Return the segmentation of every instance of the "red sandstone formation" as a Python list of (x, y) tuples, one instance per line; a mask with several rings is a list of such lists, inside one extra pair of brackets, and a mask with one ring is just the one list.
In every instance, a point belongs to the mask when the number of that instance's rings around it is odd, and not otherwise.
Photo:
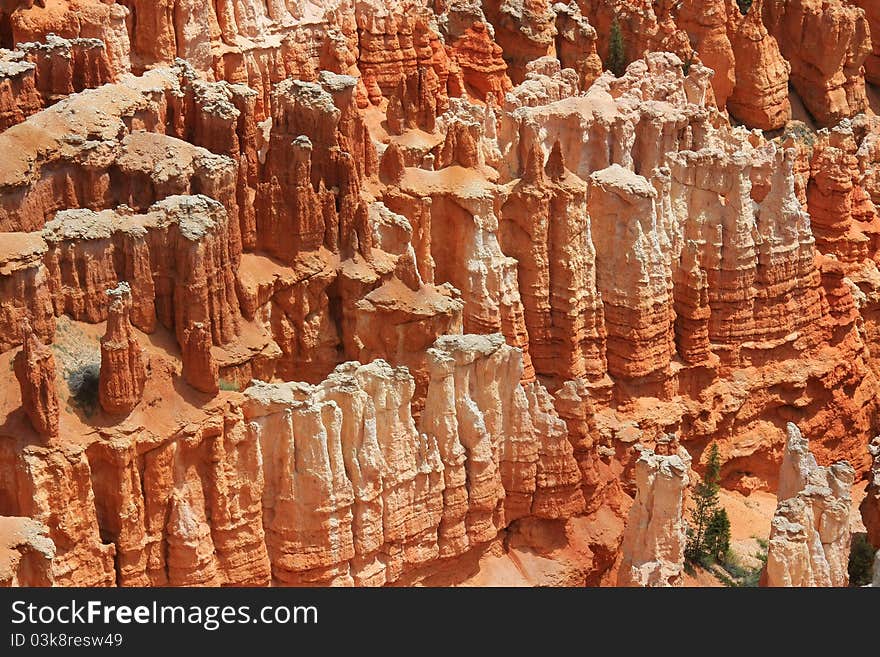
[(461, 70), (467, 93), (479, 100), (485, 100), (490, 96), (499, 103), (507, 91), (511, 89), (512, 85), (507, 73), (507, 65), (502, 56), (502, 48), (494, 42), (484, 23), (477, 22), (467, 29), (453, 44), (452, 50)]
[(108, 311), (107, 330), (101, 341), (101, 365), (99, 383), (99, 398), (102, 408), (109, 414), (125, 414), (131, 411), (142, 397), (146, 376), (146, 372), (143, 354), (129, 321), (131, 302), (131, 288), (124, 282), (115, 288), (106, 292), (112, 298)]
[(47, 536), (48, 528), (40, 523), (29, 518), (0, 517), (0, 587), (23, 586), (51, 586), (53, 582), (51, 565), (55, 555), (55, 546)]
[(219, 369), (211, 351), (212, 345), (210, 334), (203, 323), (195, 321), (184, 333), (182, 344), (182, 350), (183, 376), (187, 383), (203, 393), (216, 394), (219, 389)]
[(23, 339), (22, 349), (16, 354), (14, 361), (14, 373), (20, 388), (22, 406), (36, 432), (47, 437), (57, 436), (59, 424), (59, 407), (56, 389), (56, 374), (55, 359), (51, 348), (41, 343), (25, 318), (22, 329)]
[(502, 209), (502, 249), (517, 259), (526, 328), (536, 343), (529, 351), (535, 368), (545, 376), (552, 376), (558, 382), (584, 377), (595, 381), (605, 373), (605, 329), (600, 301), (597, 295), (588, 296), (581, 291), (596, 289), (595, 251), (591, 237), (586, 201), (588, 186), (565, 168), (560, 143), (556, 141), (545, 165), (540, 150), (532, 147), (523, 173)]
[(23, 343), (27, 334), (23, 329), (25, 319), (29, 319), (29, 323), (37, 337), (45, 343), (52, 343), (55, 330), (53, 303), (47, 283), (47, 272), (43, 260), (48, 248), (38, 233), (21, 233), (4, 233), (0, 242), (0, 290), (4, 302), (0, 306), (0, 351), (4, 352)]
[(582, 14), (576, 2), (572, 0), (569, 4), (555, 3), (552, 8), (556, 15), (555, 20), (556, 35), (555, 40), (556, 54), (561, 65), (566, 68), (571, 68), (578, 73), (581, 90), (585, 90), (601, 75), (603, 68), (597, 49), (598, 36), (596, 30)]
[(495, 27), (495, 40), (500, 47), (509, 68), (508, 72), (513, 83), (517, 84), (523, 81), (527, 63), (547, 55), (555, 55), (555, 17), (550, 0), (487, 0), (481, 4), (488, 20)]
[(863, 65), (871, 50), (869, 26), (864, 11), (842, 0), (765, 0), (763, 7), (763, 18), (769, 32), (775, 36), (784, 57), (791, 63), (791, 82), (811, 114), (821, 125), (831, 125), (843, 118), (854, 116), (867, 108)]
[(411, 2), (399, 3), (358, 3), (355, 10), (358, 28), (358, 57), (357, 68), (362, 76), (364, 87), (371, 103), (378, 105), (382, 98), (391, 96), (403, 79), (417, 71), (425, 71), (428, 75), (425, 84), (431, 95), (442, 104), (447, 94), (447, 84), (450, 68), (449, 56), (437, 33), (429, 26), (432, 16), (419, 4)]
[(872, 46), (872, 52), (865, 61), (865, 75), (867, 80), (875, 84), (880, 84), (880, 5), (870, 0), (853, 0), (853, 3), (863, 9), (867, 18), (870, 30)]
[(735, 85), (727, 103), (727, 108), (733, 116), (747, 125), (765, 130), (775, 130), (783, 127), (791, 118), (791, 108), (788, 96), (788, 82), (791, 66), (781, 55), (777, 41), (767, 30), (762, 21), (763, 0), (755, 0), (745, 17), (738, 20), (734, 19), (730, 37), (735, 59)]
[(684, 0), (680, 5), (676, 18), (676, 25), (687, 33), (691, 45), (696, 52), (701, 63), (713, 70), (712, 85), (718, 108), (725, 108), (737, 81), (735, 65), (735, 52), (728, 34), (728, 21), (738, 13), (733, 0)]
[[(822, 465), (846, 458), (859, 476), (869, 474), (868, 438), (877, 434), (875, 354), (880, 348), (880, 274), (877, 270), (880, 192), (880, 121), (863, 115), (818, 134), (792, 123), (778, 140), (730, 124), (723, 107), (749, 127), (780, 129), (789, 119), (788, 74), (812, 112), (830, 122), (859, 110), (864, 37), (860, 10), (835, 3), (758, 1), (744, 18), (733, 2), (586, 0), (566, 5), (546, 2), (337, 2), (252, 4), (46, 2), (1, 19), (30, 42), (0, 54), (0, 363), (14, 369), (23, 390), (0, 395), (0, 513), (32, 532), (11, 541), (0, 582), (93, 585), (443, 584), (488, 583), (500, 562), (526, 584), (651, 584), (679, 582), (684, 464), (712, 441), (719, 445), (725, 487), (776, 490), (787, 421), (797, 420)], [(61, 375), (100, 365), (97, 416), (54, 379)], [(630, 67), (619, 79), (601, 71), (613, 19), (620, 23)], [(779, 563), (800, 549), (792, 532)], [(864, 516), (870, 530), (874, 487), (869, 487)], [(680, 458), (667, 442), (670, 432), (680, 437)], [(27, 419), (51, 440), (35, 441)]]
[(14, 12), (10, 18), (14, 44), (45, 41), (47, 36), (52, 34), (65, 39), (96, 39), (102, 42), (106, 51), (106, 61), (113, 80), (130, 71), (130, 41), (126, 21), (130, 11), (122, 4), (92, 0), (45, 0), (45, 2)]
[(669, 364), (674, 348), (671, 329), (675, 316), (672, 309), (671, 274), (665, 254), (667, 247), (653, 236), (663, 235), (658, 225), (657, 190), (645, 179), (616, 164), (591, 174), (588, 210), (594, 226), (594, 242), (596, 246), (596, 284), (603, 301), (607, 344), (608, 371), (612, 376), (625, 378), (648, 377), (662, 372)]
[(688, 35), (676, 24), (674, 15), (676, 3), (670, 0), (661, 0), (657, 2), (650, 0), (580, 0), (578, 3), (583, 13), (596, 29), (599, 36), (598, 52), (607, 64), (612, 24), (616, 21), (623, 37), (625, 58), (628, 63), (638, 59), (646, 52), (655, 51), (670, 51), (685, 59), (691, 54), (692, 48)]

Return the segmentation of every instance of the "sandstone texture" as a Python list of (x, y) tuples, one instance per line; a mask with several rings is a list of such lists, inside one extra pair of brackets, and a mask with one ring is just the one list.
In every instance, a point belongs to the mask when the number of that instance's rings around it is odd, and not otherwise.
[(55, 554), (55, 547), (47, 535), (48, 531), (47, 527), (36, 521), (27, 518), (7, 517), (0, 517), (0, 587), (23, 586), (51, 586), (53, 582), (52, 573), (52, 564)]
[(112, 298), (108, 311), (107, 330), (101, 341), (101, 365), (99, 383), (99, 397), (101, 405), (107, 413), (129, 413), (141, 399), (146, 378), (146, 371), (143, 354), (130, 323), (131, 289), (127, 284), (121, 283), (115, 288), (106, 292)]
[(764, 585), (774, 587), (846, 586), (848, 579), (847, 567), (850, 541), (849, 513), (851, 504), (850, 493), (855, 473), (847, 462), (838, 462), (827, 467), (819, 466), (796, 425), (790, 423), (787, 428), (788, 438), (781, 468), (778, 494), (779, 503), (772, 521), (767, 564), (761, 580)]
[[(880, 120), (869, 109), (876, 75), (875, 4), (853, 0), (756, 0), (744, 16), (735, 1), (576, 0), (238, 2), (47, 0), (0, 10), (0, 366), (10, 373), (0, 391), (0, 582), (16, 585), (138, 586), (475, 584), (668, 586), (683, 584), (683, 512), (706, 444), (718, 445), (724, 488), (780, 493), (766, 578), (770, 585), (845, 585), (850, 487), (858, 478), (870, 480), (862, 512), (872, 541), (878, 542), (876, 452), (880, 326)], [(613, 25), (623, 35), (625, 72), (606, 72)]]
[(659, 455), (645, 448), (635, 463), (637, 493), (630, 511), (621, 549), (622, 559), (618, 576), (618, 586), (675, 586), (681, 584), (684, 569), (685, 527), (683, 520), (684, 501), (683, 496), (688, 484), (688, 471), (691, 457), (682, 449), (683, 454)]
[(880, 6), (869, 0), (854, 0), (854, 4), (864, 10), (868, 23), (871, 35), (872, 51), (865, 61), (865, 75), (867, 80), (875, 84), (880, 84)]
[(763, 19), (768, 30), (776, 39), (783, 55), (791, 64), (791, 81), (809, 111), (819, 124), (828, 125), (861, 112), (868, 108), (865, 91), (864, 62), (872, 51), (870, 29), (864, 10), (846, 1), (808, 0), (766, 0), (763, 4)]

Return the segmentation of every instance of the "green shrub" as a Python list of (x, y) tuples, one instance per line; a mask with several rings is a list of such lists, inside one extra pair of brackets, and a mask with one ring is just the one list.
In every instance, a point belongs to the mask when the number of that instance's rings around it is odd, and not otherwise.
[(709, 520), (705, 535), (705, 551), (707, 556), (711, 559), (717, 562), (723, 562), (730, 552), (730, 522), (726, 510), (722, 508), (717, 508), (713, 512)]
[(609, 51), (607, 61), (607, 69), (611, 71), (615, 76), (620, 77), (625, 73), (626, 67), (625, 45), (621, 29), (618, 21), (615, 17), (611, 27), (609, 46)]
[(696, 56), (696, 51), (692, 51), (682, 65), (682, 69), (684, 76), (687, 76), (689, 73)]
[(761, 539), (756, 539), (760, 549), (751, 556), (759, 562), (755, 567), (744, 567), (735, 556), (729, 552), (721, 563), (722, 571), (715, 573), (725, 585), (732, 587), (758, 587), (761, 574), (766, 564), (768, 552), (768, 541)]
[(737, 0), (738, 7), (742, 15), (746, 15), (753, 4), (753, 0)]
[(100, 363), (88, 363), (80, 366), (70, 372), (67, 377), (67, 383), (73, 405), (81, 409), (88, 418), (96, 411), (99, 403), (99, 385)]
[(873, 566), (874, 556), (876, 551), (868, 541), (865, 533), (853, 534), (851, 544), (851, 548), (848, 566), (850, 584), (854, 586), (863, 586), (872, 582), (873, 574)]
[(227, 391), (239, 391), (239, 386), (233, 381), (229, 381), (225, 379), (220, 378), (218, 381), (218, 386), (220, 390)]

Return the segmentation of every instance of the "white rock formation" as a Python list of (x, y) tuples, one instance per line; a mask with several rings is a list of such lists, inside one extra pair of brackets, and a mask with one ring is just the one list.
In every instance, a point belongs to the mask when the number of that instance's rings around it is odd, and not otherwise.
[(808, 442), (793, 423), (787, 425), (788, 438), (780, 474), (777, 509), (771, 525), (767, 564), (762, 579), (762, 584), (768, 586), (815, 587), (847, 586), (848, 580), (847, 569), (851, 538), (850, 526), (851, 490), (855, 475), (854, 469), (846, 462), (837, 462), (828, 467), (820, 466), (810, 451)]
[(643, 448), (635, 466), (637, 490), (636, 498), (630, 510), (622, 545), (622, 560), (618, 574), (618, 586), (639, 586), (643, 587), (678, 586), (682, 583), (686, 537), (685, 524), (683, 520), (683, 496), (688, 483), (688, 472), (691, 459), (685, 450), (680, 448), (675, 455), (660, 455), (647, 448)]

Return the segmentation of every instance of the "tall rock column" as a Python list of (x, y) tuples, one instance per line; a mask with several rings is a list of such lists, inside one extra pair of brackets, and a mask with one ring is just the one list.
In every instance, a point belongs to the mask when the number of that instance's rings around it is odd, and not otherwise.
[(592, 175), (588, 208), (592, 224), (592, 235), (596, 250), (596, 280), (605, 308), (608, 371), (613, 376), (632, 378), (661, 375), (667, 368), (674, 353), (671, 266), (668, 258), (669, 238), (658, 217), (657, 192), (649, 180), (615, 164)]
[(99, 399), (102, 407), (108, 414), (127, 414), (138, 404), (142, 396), (146, 377), (146, 372), (143, 352), (132, 329), (129, 318), (131, 306), (131, 289), (127, 283), (122, 282), (116, 288), (106, 291), (111, 300), (105, 335), (101, 338), (101, 365), (99, 379)]
[(782, 53), (791, 64), (791, 81), (807, 108), (819, 124), (829, 125), (862, 112), (868, 107), (863, 64), (872, 50), (868, 23), (864, 11), (844, 0), (765, 0), (763, 7), (763, 22), (778, 41)]
[(872, 53), (866, 58), (865, 65), (866, 79), (875, 84), (880, 84), (880, 4), (873, 0), (853, 0), (854, 3), (864, 9), (870, 29), (872, 45)]
[(735, 86), (727, 101), (727, 107), (731, 114), (752, 128), (771, 130), (782, 128), (791, 119), (792, 113), (788, 93), (788, 82), (791, 66), (781, 55), (777, 41), (767, 30), (761, 18), (763, 0), (755, 0), (747, 15), (731, 29), (731, 38), (735, 61)]
[(22, 405), (36, 431), (45, 436), (58, 436), (59, 406), (55, 384), (56, 372), (54, 355), (51, 349), (39, 341), (28, 320), (24, 318), (22, 327), (23, 341), (22, 349), (14, 358), (13, 368), (21, 390)]
[(686, 536), (683, 514), (684, 507), (683, 496), (688, 483), (688, 473), (690, 458), (685, 450), (680, 449), (677, 455), (659, 455), (648, 449), (643, 448), (635, 466), (637, 492), (635, 500), (630, 510), (622, 545), (622, 561), (618, 575), (618, 586), (654, 587), (659, 586), (679, 586), (682, 582)]
[(691, 44), (697, 53), (702, 64), (714, 70), (715, 74), (710, 80), (718, 107), (723, 110), (734, 87), (735, 77), (734, 54), (727, 30), (728, 14), (736, 11), (732, 6), (732, 0), (682, 0), (676, 18), (676, 25), (687, 33)]
[(598, 36), (596, 30), (582, 14), (576, 2), (571, 0), (567, 5), (561, 2), (554, 4), (552, 8), (555, 13), (556, 41), (556, 54), (563, 68), (571, 68), (577, 71), (581, 90), (585, 90), (602, 74), (603, 66), (597, 51)]
[(773, 587), (835, 587), (846, 586), (848, 582), (848, 561), (851, 537), (849, 517), (851, 505), (851, 489), (855, 476), (855, 470), (846, 462), (838, 462), (827, 467), (819, 465), (810, 450), (808, 442), (793, 423), (787, 425), (788, 438), (779, 477), (778, 504), (771, 526), (767, 563), (761, 579), (761, 585)]
[(541, 375), (555, 377), (558, 382), (583, 377), (593, 380), (601, 379), (605, 373), (602, 303), (596, 292), (595, 252), (586, 211), (587, 184), (564, 168), (560, 144), (556, 141), (545, 166), (540, 148), (537, 144), (531, 148), (520, 180), (512, 189), (502, 210), (500, 231), (504, 253), (516, 259), (519, 287), (530, 344), (530, 352), (535, 369)]
[(216, 394), (219, 390), (219, 369), (211, 351), (212, 346), (211, 335), (203, 323), (195, 322), (185, 334), (184, 345), (182, 349), (183, 376), (187, 383), (203, 393)]

